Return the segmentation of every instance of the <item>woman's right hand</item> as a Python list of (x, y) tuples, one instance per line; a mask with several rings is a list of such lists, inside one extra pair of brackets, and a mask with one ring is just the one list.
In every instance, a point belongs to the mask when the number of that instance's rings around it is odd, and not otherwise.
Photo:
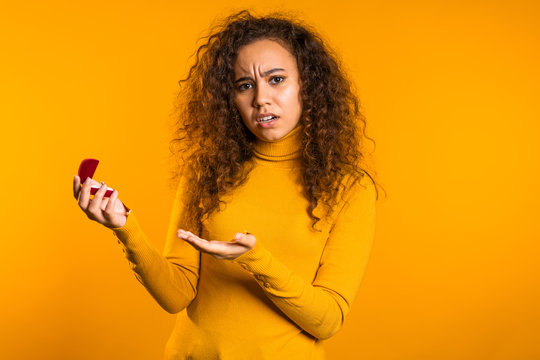
[(75, 175), (73, 181), (73, 190), (74, 196), (80, 207), (89, 219), (93, 220), (109, 228), (114, 228), (121, 227), (127, 222), (127, 208), (118, 198), (118, 191), (114, 190), (110, 197), (103, 198), (107, 188), (107, 184), (102, 184), (99, 190), (95, 193), (94, 197), (90, 200), (90, 193), (91, 185), (100, 185), (97, 181), (88, 178), (81, 187), (79, 176)]

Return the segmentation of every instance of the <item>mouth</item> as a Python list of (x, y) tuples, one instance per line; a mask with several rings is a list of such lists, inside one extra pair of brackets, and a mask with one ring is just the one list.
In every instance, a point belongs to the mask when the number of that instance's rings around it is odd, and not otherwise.
[(257, 122), (261, 124), (268, 123), (269, 123), (279, 118), (280, 117), (276, 115), (271, 113), (266, 113), (264, 114), (260, 114), (257, 119)]

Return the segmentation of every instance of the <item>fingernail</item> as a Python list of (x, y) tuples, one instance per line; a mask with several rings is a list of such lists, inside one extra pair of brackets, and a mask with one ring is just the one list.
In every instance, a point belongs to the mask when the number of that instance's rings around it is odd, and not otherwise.
[(101, 181), (101, 185), (104, 185), (105, 184), (104, 181)]

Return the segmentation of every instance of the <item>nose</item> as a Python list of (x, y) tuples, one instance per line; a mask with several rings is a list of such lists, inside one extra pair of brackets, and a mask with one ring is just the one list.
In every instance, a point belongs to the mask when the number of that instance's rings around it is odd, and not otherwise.
[(253, 105), (256, 109), (257, 108), (261, 107), (270, 103), (270, 89), (268, 89), (268, 87), (263, 84), (256, 87), (256, 88), (253, 101)]

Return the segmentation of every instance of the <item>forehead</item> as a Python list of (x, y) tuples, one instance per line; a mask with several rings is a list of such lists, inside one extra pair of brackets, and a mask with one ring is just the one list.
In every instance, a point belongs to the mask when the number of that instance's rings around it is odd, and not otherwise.
[(245, 73), (250, 73), (258, 70), (263, 71), (274, 68), (282, 68), (288, 71), (297, 71), (297, 67), (296, 60), (292, 54), (283, 45), (273, 40), (265, 39), (263, 40), (259, 40), (250, 44), (240, 47), (234, 65), (234, 70), (236, 74)]

